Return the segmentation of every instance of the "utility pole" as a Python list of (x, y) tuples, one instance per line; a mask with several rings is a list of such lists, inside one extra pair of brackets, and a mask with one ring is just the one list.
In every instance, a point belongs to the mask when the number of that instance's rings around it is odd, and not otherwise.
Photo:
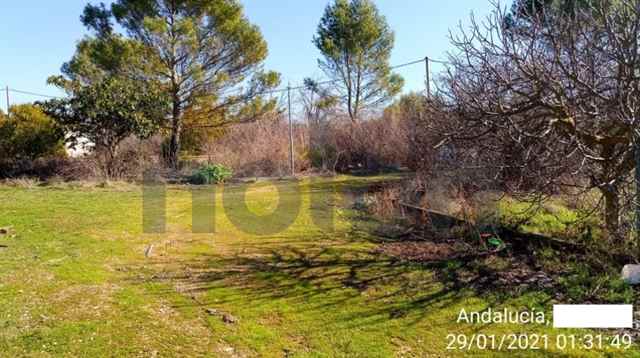
[(425, 57), (426, 78), (426, 89), (427, 97), (429, 98), (431, 97), (430, 84), (430, 71), (429, 56)]
[(289, 151), (290, 161), (291, 177), (295, 176), (295, 163), (294, 154), (293, 131), (292, 117), (291, 108), (291, 87), (289, 82), (287, 89), (288, 99), (288, 109), (289, 131)]
[(10, 109), (10, 103), (9, 92), (9, 88), (10, 87), (6, 86), (6, 101), (7, 111), (7, 115), (9, 115)]

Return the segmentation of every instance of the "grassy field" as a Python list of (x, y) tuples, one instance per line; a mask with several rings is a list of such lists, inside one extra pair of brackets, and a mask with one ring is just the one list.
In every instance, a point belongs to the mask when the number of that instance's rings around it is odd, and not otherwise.
[[(134, 186), (17, 188), (0, 185), (0, 227), (12, 226), (11, 234), (0, 238), (0, 356), (70, 356), (154, 356), (377, 357), (459, 356), (467, 352), (447, 351), (447, 334), (473, 334), (542, 333), (554, 337), (558, 332), (545, 325), (471, 325), (455, 323), (460, 309), (473, 310), (509, 307), (519, 310), (544, 309), (550, 317), (550, 295), (533, 291), (511, 296), (487, 293), (479, 294), (467, 288), (449, 284), (441, 272), (455, 269), (455, 262), (437, 266), (404, 263), (376, 252), (380, 239), (372, 234), (376, 221), (350, 209), (348, 197), (333, 195), (335, 187), (350, 189), (366, 186), (381, 179), (343, 177), (300, 183), (302, 205), (293, 225), (281, 232), (258, 236), (239, 229), (229, 221), (228, 211), (241, 211), (244, 202), (258, 217), (243, 217), (244, 226), (258, 230), (278, 222), (278, 218), (265, 219), (279, 203), (278, 215), (291, 216), (298, 191), (295, 183), (281, 181), (279, 196), (273, 184), (245, 184), (216, 189), (215, 234), (192, 234), (191, 193), (188, 187), (170, 186), (167, 195), (167, 234), (143, 234), (142, 229), (142, 190)], [(551, 348), (518, 353), (525, 355), (603, 355), (623, 352)], [(317, 227), (311, 215), (326, 220), (332, 219), (336, 229), (331, 233)], [(496, 356), (497, 352), (474, 350), (477, 355)], [(624, 354), (639, 355), (635, 348)], [(221, 192), (226, 191), (224, 208)]]

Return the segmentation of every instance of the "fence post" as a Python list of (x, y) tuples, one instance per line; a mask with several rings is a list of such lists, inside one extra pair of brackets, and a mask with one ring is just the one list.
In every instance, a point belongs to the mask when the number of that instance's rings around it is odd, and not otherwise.
[(10, 87), (6, 86), (6, 99), (7, 111), (7, 115), (9, 115), (10, 109), (10, 103), (9, 92), (9, 88)]
[(430, 98), (431, 91), (430, 90), (430, 73), (429, 56), (425, 57), (426, 78), (426, 89), (427, 97)]
[(291, 177), (295, 176), (295, 165), (294, 152), (293, 133), (293, 129), (291, 109), (291, 88), (290, 83), (287, 88), (288, 98), (288, 109), (289, 131), (289, 151), (290, 161)]

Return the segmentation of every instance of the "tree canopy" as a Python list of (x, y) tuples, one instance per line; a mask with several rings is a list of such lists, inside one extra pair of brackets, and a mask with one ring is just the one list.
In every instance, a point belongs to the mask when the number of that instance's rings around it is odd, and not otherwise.
[(586, 10), (594, 10), (605, 2), (602, 0), (515, 0), (512, 5), (510, 13), (506, 15), (505, 19), (507, 26), (522, 25), (529, 23), (531, 20), (549, 18), (549, 16), (566, 16), (573, 17), (577, 16), (579, 12)]
[[(42, 108), (65, 130), (67, 143), (73, 147), (86, 144), (102, 156), (104, 165), (103, 172), (108, 177), (113, 176), (114, 164), (120, 143), (129, 136), (147, 138), (159, 130), (166, 120), (167, 97), (162, 83), (156, 79), (148, 77), (149, 66), (144, 59), (148, 50), (137, 41), (112, 32), (105, 14), (106, 9), (102, 6), (93, 11), (86, 10), (82, 17), (83, 22), (100, 23), (100, 30), (95, 37), (86, 37), (77, 44), (76, 52), (70, 61), (64, 64), (62, 68), (63, 75), (49, 77), (48, 82), (67, 92), (68, 97), (63, 99), (54, 99), (43, 103)], [(102, 20), (89, 20), (97, 13), (102, 15)]]
[(597, 4), (601, 0), (516, 0), (512, 6), (512, 12), (516, 15), (524, 17), (531, 16), (535, 14), (540, 14), (545, 11), (550, 11), (557, 13), (571, 14), (576, 12), (577, 10), (586, 8)]
[[(73, 144), (84, 138), (88, 139), (97, 147), (103, 146), (108, 148), (130, 135), (135, 135), (141, 138), (146, 138), (153, 134), (162, 122), (163, 118), (163, 107), (166, 103), (166, 97), (158, 87), (149, 84), (120, 77), (113, 76), (86, 86), (73, 87), (69, 98), (49, 100), (44, 107), (69, 133), (68, 140)], [(57, 78), (53, 78), (51, 83), (56, 83)]]
[(335, 81), (334, 87), (338, 97), (346, 108), (350, 118), (355, 122), (363, 109), (376, 107), (386, 103), (401, 91), (404, 81), (400, 76), (392, 73), (389, 61), (394, 42), (394, 33), (371, 0), (337, 0), (327, 6), (319, 25), (313, 42), (323, 55), (323, 59), (319, 60), (319, 65), (325, 74)]
[(177, 167), (181, 136), (185, 123), (201, 127), (218, 127), (241, 121), (253, 120), (274, 108), (275, 101), (262, 98), (260, 93), (279, 84), (279, 74), (272, 72), (263, 72), (262, 63), (268, 54), (267, 45), (257, 27), (248, 21), (239, 2), (235, 0), (118, 0), (109, 7), (88, 5), (85, 10), (82, 19), (86, 26), (94, 30), (98, 36), (110, 36), (115, 32), (112, 20), (116, 21), (126, 32), (127, 37), (141, 45), (139, 70), (148, 79), (154, 80), (161, 84), (170, 101), (166, 114), (170, 121), (169, 164)]

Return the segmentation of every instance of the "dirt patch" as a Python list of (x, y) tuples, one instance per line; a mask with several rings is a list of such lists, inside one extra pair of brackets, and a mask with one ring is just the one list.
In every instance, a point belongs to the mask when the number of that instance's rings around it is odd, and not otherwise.
[(432, 242), (419, 242), (405, 242), (387, 243), (383, 244), (379, 247), (378, 252), (396, 258), (408, 261), (421, 262), (429, 262), (453, 259), (463, 253), (468, 252), (468, 248), (457, 245), (451, 242), (438, 243)]
[(521, 289), (552, 289), (555, 285), (554, 277), (559, 273), (546, 272), (539, 267), (530, 263), (527, 257), (515, 256), (509, 256), (505, 257), (488, 257), (481, 261), (476, 263), (474, 274), (468, 283), (478, 289), (490, 287), (497, 288), (510, 288), (517, 287)]

